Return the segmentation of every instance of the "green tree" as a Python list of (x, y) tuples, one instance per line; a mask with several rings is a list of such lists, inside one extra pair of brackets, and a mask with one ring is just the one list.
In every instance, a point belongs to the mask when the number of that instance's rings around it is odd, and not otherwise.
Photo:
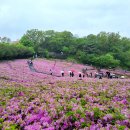
[(39, 53), (38, 50), (41, 45), (45, 42), (45, 36), (43, 31), (40, 31), (36, 29), (30, 29), (32, 30), (28, 30), (20, 40), (20, 44), (21, 42), (24, 46), (33, 47), (36, 53)]
[(29, 48), (19, 44), (7, 44), (3, 43), (5, 44), (0, 44), (0, 60), (17, 59), (15, 58), (25, 58), (33, 56), (34, 52), (35, 51), (31, 48)]
[(95, 65), (100, 67), (103, 68), (110, 68), (108, 67), (114, 68), (118, 66), (119, 66), (120, 62), (119, 60), (114, 59), (114, 57), (110, 54), (109, 53), (105, 55), (102, 55), (96, 58), (95, 56)]

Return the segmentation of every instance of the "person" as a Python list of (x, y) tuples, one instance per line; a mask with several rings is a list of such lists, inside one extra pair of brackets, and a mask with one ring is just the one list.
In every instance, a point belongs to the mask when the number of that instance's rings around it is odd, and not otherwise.
[(79, 74), (79, 78), (82, 79), (82, 75), (80, 71)]
[(50, 68), (50, 75), (52, 75), (52, 70)]
[(100, 74), (99, 79), (102, 79), (102, 76)]
[(33, 66), (33, 64), (32, 60), (33, 59), (27, 61), (27, 62), (29, 66)]
[(72, 76), (73, 77), (74, 77), (74, 73), (73, 70), (71, 74)]
[(97, 78), (98, 73), (96, 72), (95, 71), (95, 76), (93, 77)]
[(32, 66), (33, 65), (32, 58), (30, 61), (30, 66)]
[(108, 70), (106, 73), (107, 78), (109, 79), (110, 77), (110, 72)]
[(62, 69), (61, 74), (63, 78), (64, 76), (64, 71)]
[(90, 77), (92, 77), (92, 72), (90, 72)]
[(61, 55), (63, 55), (63, 52), (61, 52)]
[(88, 73), (86, 73), (86, 76), (89, 77)]
[(67, 71), (69, 72), (69, 76), (72, 77), (72, 71)]
[(37, 54), (36, 52), (34, 58), (37, 58)]
[(83, 79), (85, 76), (85, 74), (83, 74)]
[(27, 64), (30, 65), (30, 61), (28, 60), (27, 59)]

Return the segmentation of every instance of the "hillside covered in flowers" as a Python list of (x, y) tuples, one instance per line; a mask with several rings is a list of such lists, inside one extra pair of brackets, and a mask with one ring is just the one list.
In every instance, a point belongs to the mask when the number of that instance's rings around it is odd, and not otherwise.
[[(37, 59), (33, 61), (33, 65), (34, 69), (28, 67), (27, 60), (18, 60), (1, 62), (0, 65), (0, 130), (80, 130), (78, 129), (85, 130), (130, 130), (130, 78), (122, 79), (108, 79), (106, 78), (100, 79), (92, 77), (85, 77), (81, 79), (78, 77), (78, 73), (86, 66), (81, 64), (76, 64), (68, 62), (57, 60), (49, 60)], [(92, 66), (87, 66), (88, 72), (94, 74), (96, 70), (93, 69)], [(74, 70), (74, 77), (70, 77), (68, 73), (69, 70)], [(61, 78), (61, 70), (64, 70), (65, 76)], [(53, 72), (53, 75), (50, 75), (50, 68)]]

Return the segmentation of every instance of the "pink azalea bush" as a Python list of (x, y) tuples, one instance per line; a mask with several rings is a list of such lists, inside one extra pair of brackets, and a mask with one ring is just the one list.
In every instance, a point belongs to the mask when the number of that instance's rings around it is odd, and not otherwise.
[[(71, 79), (68, 75), (67, 71), (71, 69), (75, 69), (75, 76), (82, 69), (83, 65), (74, 64), (72, 67), (70, 63), (62, 62), (58, 61), (57, 65), (55, 66), (54, 71), (55, 75), (60, 75), (60, 70), (64, 68), (66, 72), (65, 77), (58, 77), (30, 71), (30, 70), (25, 60), (17, 60), (15, 61), (11, 61), (8, 63), (0, 63), (0, 108), (0, 129), (5, 130), (69, 130), (73, 129), (78, 130), (96, 130), (101, 129), (112, 130), (126, 130), (130, 129), (130, 83), (129, 79), (111, 79), (113, 80), (106, 79), (102, 79), (86, 78), (82, 80), (78, 80), (78, 75)], [(54, 61), (44, 60), (37, 60), (33, 62), (36, 69), (41, 71), (48, 72), (50, 68), (54, 67)]]

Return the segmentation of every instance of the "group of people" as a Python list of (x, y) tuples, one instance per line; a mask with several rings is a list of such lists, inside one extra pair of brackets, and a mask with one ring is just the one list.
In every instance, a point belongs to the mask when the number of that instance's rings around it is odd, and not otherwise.
[[(102, 72), (95, 72), (95, 74), (94, 74), (91, 72), (89, 72), (88, 74), (87, 69), (84, 70), (86, 71), (78, 72), (78, 77), (81, 79), (85, 77), (89, 77), (93, 78), (91, 77), (102, 79), (103, 77), (107, 77), (108, 79), (117, 78), (118, 78), (118, 76), (113, 74), (108, 71), (104, 72), (106, 73)], [(74, 77), (75, 75), (75, 71), (73, 70), (69, 71), (68, 72), (69, 77)], [(33, 67), (33, 63), (32, 59), (30, 60), (27, 61), (27, 62), (30, 67)], [(64, 77), (65, 75), (65, 74), (64, 70), (61, 70), (60, 73), (61, 73), (61, 77)], [(52, 75), (53, 75), (53, 71), (51, 68), (49, 74)]]
[[(69, 78), (70, 77), (74, 77), (75, 76), (75, 72), (72, 70), (73, 71), (68, 71)], [(78, 72), (78, 77), (81, 79), (85, 77), (85, 74), (81, 72)], [(64, 70), (61, 70), (61, 76), (64, 77), (65, 75), (65, 74)]]
[[(79, 72), (78, 73), (78, 77), (81, 79), (85, 77), (87, 77), (94, 78), (92, 77), (102, 79), (104, 77), (109, 78), (107, 79), (118, 78), (118, 76), (117, 75), (112, 73), (108, 71), (104, 72), (95, 72), (95, 74), (91, 72), (90, 73), (86, 72), (87, 73)], [(68, 71), (68, 73), (70, 77), (74, 77), (75, 75), (74, 71)], [(62, 69), (61, 74), (61, 76), (64, 77), (64, 72)]]
[(97, 78), (101, 79), (104, 77), (105, 77), (109, 79), (115, 78), (119, 78), (119, 76), (108, 71), (104, 72), (105, 73), (101, 72), (95, 73), (95, 78), (99, 77)]

